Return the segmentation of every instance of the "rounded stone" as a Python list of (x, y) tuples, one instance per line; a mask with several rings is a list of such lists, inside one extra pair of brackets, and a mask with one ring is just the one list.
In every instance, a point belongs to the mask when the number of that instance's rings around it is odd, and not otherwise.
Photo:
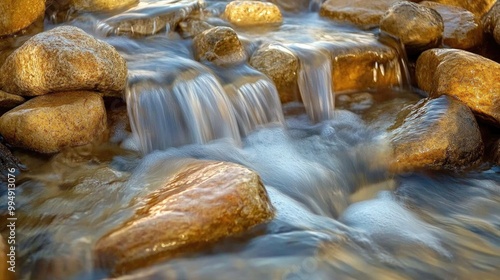
[(497, 43), (500, 44), (500, 2), (497, 2), (487, 14), (483, 17), (482, 22), (482, 23), (484, 27), (484, 31), (489, 34), (491, 34)]
[(209, 61), (215, 63), (213, 64), (222, 65), (236, 63), (245, 61), (247, 56), (242, 44), (234, 30), (228, 27), (214, 27), (203, 32), (194, 37), (193, 42), (193, 46), (196, 59), (202, 61)]
[(12, 34), (23, 29), (27, 27), (44, 15), (45, 7), (45, 0), (2, 0), (0, 3), (0, 36)]
[(279, 8), (275, 4), (266, 2), (256, 1), (232, 1), (225, 7), (224, 15), (227, 20), (233, 24), (241, 26), (248, 26), (265, 24), (282, 23), (282, 15)]
[(498, 0), (431, 0), (434, 2), (447, 5), (459, 7), (463, 8), (471, 12), (477, 16), (479, 18), (481, 18), (484, 14), (488, 12), (495, 3)]
[(96, 93), (90, 92), (79, 91), (77, 92), (63, 92), (36, 97), (13, 109), (4, 114), (0, 119), (0, 132), (4, 137), (6, 141), (12, 145), (43, 153), (52, 153), (57, 152), (66, 147), (77, 146), (87, 144), (97, 139), (102, 135), (106, 128), (106, 113), (102, 97)]

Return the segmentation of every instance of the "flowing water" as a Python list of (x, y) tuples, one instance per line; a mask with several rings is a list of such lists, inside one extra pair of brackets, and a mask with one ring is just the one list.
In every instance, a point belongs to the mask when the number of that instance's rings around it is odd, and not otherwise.
[[(224, 239), (196, 254), (166, 262), (134, 272), (118, 279), (495, 279), (500, 273), (500, 180), (497, 167), (459, 173), (416, 173), (395, 176), (387, 171), (387, 128), (394, 124), (403, 107), (417, 103), (419, 96), (410, 91), (404, 55), (396, 42), (375, 33), (357, 30), (319, 18), (316, 13), (320, 1), (273, 1), (287, 11), (282, 25), (263, 28), (235, 28), (249, 53), (265, 42), (278, 42), (295, 54), (300, 62), (298, 78), (302, 103), (294, 102), (281, 106), (276, 88), (268, 78), (246, 64), (221, 67), (194, 61), (190, 40), (183, 39), (170, 28), (177, 17), (163, 16), (181, 7), (185, 16), (193, 6), (166, 8), (165, 3), (182, 3), (190, 1), (161, 1), (147, 0), (136, 13), (115, 15), (99, 14), (69, 15), (68, 22), (115, 46), (128, 62), (129, 79), (125, 97), (131, 130), (126, 140), (68, 149), (54, 156), (46, 156), (20, 151), (15, 153), (31, 170), (19, 176), (16, 196), (18, 224), (17, 234), (19, 279), (102, 279), (110, 277), (108, 272), (95, 268), (92, 247), (101, 236), (128, 220), (139, 206), (142, 197), (161, 186), (181, 163), (194, 159), (210, 159), (239, 163), (259, 173), (277, 213), (276, 218), (241, 235)], [(357, 47), (380, 43), (399, 55), (383, 63), (374, 65), (368, 76), (376, 87), (347, 95), (339, 86), (343, 80), (335, 76), (338, 57), (331, 51), (341, 47)], [(224, 9), (224, 1), (206, 1), (206, 20), (214, 24), (226, 24), (217, 17)], [(111, 26), (118, 19), (134, 19), (134, 28)], [(384, 80), (396, 81), (390, 89), (376, 89)], [(6, 209), (6, 189), (2, 188), (0, 209)], [(154, 18), (152, 25), (136, 18)], [(47, 21), (45, 30), (59, 25)], [(0, 211), (3, 221), (7, 214)]]

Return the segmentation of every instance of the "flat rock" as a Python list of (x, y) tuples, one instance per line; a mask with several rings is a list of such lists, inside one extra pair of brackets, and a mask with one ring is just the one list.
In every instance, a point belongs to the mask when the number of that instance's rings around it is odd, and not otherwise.
[(27, 96), (36, 96), (53, 92), (79, 90), (89, 90), (110, 93), (115, 93), (120, 96), (126, 85), (127, 73), (126, 62), (112, 46), (96, 39), (89, 35), (79, 28), (67, 26), (62, 26), (39, 34), (31, 38), (19, 48), (10, 55), (0, 69), (0, 88), (9, 93)]
[(437, 47), (441, 44), (441, 40), (444, 29), (444, 24), (441, 15), (433, 9), (410, 2), (403, 1), (396, 3), (385, 13), (380, 22), (380, 29), (401, 39), (406, 49), (410, 54), (422, 52), (427, 49)]
[(500, 2), (497, 2), (486, 15), (482, 18), (482, 23), (484, 27), (484, 31), (489, 34), (491, 34), (497, 43), (500, 44)]
[(120, 275), (139, 268), (194, 252), (224, 237), (241, 233), (256, 225), (271, 220), (274, 211), (260, 178), (255, 172), (237, 164), (211, 161), (195, 161), (189, 163), (176, 172), (162, 187), (149, 194), (144, 198), (143, 207), (139, 209), (131, 220), (110, 232), (95, 243), (95, 254), (97, 266), (111, 269), (114, 275)]
[(320, 14), (321, 16), (330, 18), (334, 20), (351, 23), (365, 29), (373, 28), (379, 26), (380, 21), (387, 10), (394, 4), (402, 0), (374, 0), (370, 1), (362, 0), (328, 0), (320, 7)]
[(25, 98), (22, 97), (17, 95), (10, 94), (0, 90), (0, 107), (5, 108), (12, 108), (25, 102)]
[(203, 32), (194, 37), (193, 42), (193, 46), (196, 59), (202, 61), (209, 61), (219, 65), (231, 64), (245, 61), (247, 56), (242, 44), (234, 30), (228, 27), (214, 27)]
[(478, 125), (474, 116), (470, 109), (459, 101), (449, 96), (442, 96), (435, 99), (426, 98), (401, 113), (404, 119), (397, 124), (391, 132), (391, 142), (394, 150), (394, 159), (389, 166), (393, 171), (402, 172), (422, 169), (441, 170), (439, 169), (459, 170), (469, 167), (479, 161), (483, 153), (483, 144)]
[(431, 97), (436, 97), (442, 95), (447, 95), (452, 96), (458, 99), (468, 106), (479, 117), (495, 125), (500, 125), (500, 89), (499, 85), (500, 69), (500, 64), (476, 54), (461, 50), (453, 49), (432, 49), (425, 52), (418, 58), (416, 68), (416, 78), (418, 86), (423, 90), (429, 92)]
[(38, 18), (43, 17), (45, 9), (45, 0), (4, 0), (0, 2), (0, 36), (12, 34), (17, 32), (27, 27), (37, 20)]
[(266, 2), (256, 1), (231, 1), (226, 7), (224, 13), (225, 18), (230, 22), (235, 25), (242, 26), (247, 26), (267, 24), (280, 23), (282, 22), (282, 15), (279, 8), (275, 4)]
[(429, 1), (422, 1), (420, 5), (433, 9), (440, 14), (444, 22), (443, 43), (452, 48), (463, 49), (467, 50), (478, 46), (481, 44), (483, 37), (483, 30), (480, 22), (474, 14), (465, 9), (459, 7), (441, 4)]
[(84, 145), (96, 140), (102, 135), (106, 128), (106, 114), (103, 100), (101, 96), (95, 93), (79, 91), (80, 92), (64, 92), (36, 97), (13, 109), (4, 114), (0, 119), (0, 132), (4, 137), (6, 141), (12, 145), (43, 153), (50, 153), (57, 152), (66, 147)]
[(484, 14), (488, 12), (495, 3), (498, 0), (431, 0), (432, 2), (436, 2), (438, 3), (447, 5), (460, 7), (465, 9), (471, 12), (477, 16), (479, 18), (481, 18)]

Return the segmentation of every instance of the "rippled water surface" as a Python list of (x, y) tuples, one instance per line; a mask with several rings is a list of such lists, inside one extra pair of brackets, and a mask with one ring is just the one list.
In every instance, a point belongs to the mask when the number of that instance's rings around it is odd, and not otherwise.
[[(118, 279), (495, 279), (500, 273), (500, 178), (497, 167), (465, 173), (418, 173), (395, 176), (387, 171), (388, 153), (386, 129), (394, 124), (401, 109), (417, 102), (420, 96), (410, 91), (403, 55), (385, 65), (373, 65), (373, 80), (383, 79), (390, 67), (396, 69), (398, 85), (389, 90), (364, 92), (342, 95), (334, 91), (328, 50), (340, 46), (381, 43), (401, 55), (396, 43), (373, 32), (361, 31), (320, 18), (317, 13), (320, 1), (273, 1), (286, 10), (283, 25), (269, 27), (235, 28), (249, 54), (266, 42), (279, 42), (300, 59), (299, 86), (302, 103), (294, 102), (281, 106), (276, 88), (268, 78), (246, 64), (223, 67), (194, 61), (190, 39), (184, 39), (169, 26), (171, 17), (161, 17), (176, 9), (196, 9), (183, 6), (186, 1), (160, 1), (146, 0), (135, 14), (69, 14), (66, 22), (46, 20), (45, 30), (64, 24), (77, 26), (114, 46), (128, 62), (129, 82), (125, 97), (132, 133), (122, 129), (122, 136), (102, 145), (68, 149), (54, 156), (43, 156), (20, 151), (15, 153), (31, 170), (18, 178), (18, 230), (20, 279), (101, 279), (109, 277), (108, 272), (95, 269), (91, 246), (102, 236), (131, 217), (142, 197), (159, 187), (174, 171), (175, 162), (193, 159), (210, 159), (239, 163), (258, 172), (277, 211), (275, 219), (244, 234), (223, 240), (197, 254), (149, 267)], [(218, 17), (223, 12), (225, 1), (205, 1), (205, 20), (214, 25), (229, 25)], [(153, 25), (135, 21), (142, 29), (111, 26), (121, 19), (145, 19), (157, 17)], [(1, 193), (4, 204), (5, 187)]]

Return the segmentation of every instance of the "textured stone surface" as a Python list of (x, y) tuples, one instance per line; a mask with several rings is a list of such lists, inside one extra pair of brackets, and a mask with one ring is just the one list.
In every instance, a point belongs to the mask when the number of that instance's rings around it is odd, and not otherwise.
[(191, 38), (209, 29), (214, 27), (214, 26), (204, 21), (196, 19), (188, 19), (179, 23), (179, 32), (183, 38)]
[(443, 21), (440, 15), (435, 10), (410, 2), (403, 1), (395, 4), (385, 13), (380, 22), (380, 29), (393, 35), (401, 39), (406, 49), (410, 53), (417, 53), (440, 45), (444, 27)]
[(445, 5), (429, 1), (424, 1), (419, 4), (435, 10), (441, 15), (444, 23), (443, 43), (451, 48), (464, 49), (470, 49), (476, 47), (481, 44), (483, 37), (483, 30), (480, 22), (474, 14), (462, 8), (453, 6)]
[(95, 255), (98, 266), (112, 269), (114, 275), (118, 275), (165, 260), (181, 256), (190, 253), (218, 240), (223, 237), (241, 233), (256, 225), (267, 221), (273, 217), (273, 210), (265, 189), (256, 173), (242, 166), (231, 163), (208, 161), (195, 161), (188, 164), (175, 173), (163, 186), (146, 196), (142, 206), (131, 220), (102, 237), (95, 245)]
[(432, 0), (430, 1), (453, 6), (461, 7), (473, 13), (479, 18), (481, 18), (484, 14), (488, 12), (497, 0)]
[(254, 53), (249, 61), (250, 65), (266, 75), (273, 80), (279, 93), (281, 102), (285, 103), (299, 100), (299, 95), (297, 83), (297, 76), (299, 65), (298, 59), (291, 51), (281, 44), (269, 44), (264, 46), (263, 46)]
[(372, 28), (378, 26), (381, 19), (384, 14), (393, 4), (402, 1), (400, 0), (374, 0), (370, 1), (362, 0), (328, 0), (320, 7), (320, 15), (326, 17), (339, 21), (348, 22), (363, 28)]
[(51, 153), (60, 151), (63, 147), (83, 145), (91, 142), (99, 138), (106, 128), (106, 114), (102, 97), (95, 93), (91, 92), (83, 92), (64, 92), (40, 96), (30, 100), (4, 114), (0, 119), (0, 132), (4, 137), (6, 141), (12, 145), (43, 153)]
[(497, 2), (487, 14), (483, 17), (482, 22), (484, 27), (484, 31), (487, 33), (491, 34), (497, 43), (500, 44), (500, 2)]
[(17, 95), (10, 94), (0, 90), (0, 107), (7, 108), (12, 108), (18, 105), (23, 103), (26, 100), (22, 97)]
[(409, 109), (409, 113), (402, 111), (403, 115), (407, 114), (403, 121), (392, 131), (391, 140), (394, 150), (394, 159), (391, 163), (391, 169), (395, 171), (408, 171), (422, 169), (449, 169), (453, 170), (466, 168), (476, 163), (481, 157), (483, 153), (483, 144), (478, 125), (470, 109), (459, 101), (449, 96), (442, 96), (435, 99), (426, 98)]
[(474, 111), (477, 116), (495, 125), (500, 125), (500, 64), (478, 55), (466, 51), (453, 49), (432, 49), (425, 52), (418, 58), (416, 68), (416, 77), (418, 86), (423, 90), (429, 92), (430, 96), (435, 97), (442, 95), (450, 95), (460, 100)]
[(87, 11), (91, 12), (100, 11), (108, 11), (127, 8), (135, 5), (139, 3), (139, 0), (70, 0), (69, 6), (73, 9), (80, 11)]
[(241, 26), (247, 26), (264, 24), (281, 23), (282, 21), (282, 16), (279, 8), (275, 4), (266, 2), (254, 1), (233, 1), (228, 4), (225, 9), (224, 15), (227, 20), (233, 24)]
[(39, 18), (43, 16), (45, 9), (45, 0), (2, 0), (0, 3), (0, 36), (12, 34), (23, 29), (27, 27), (34, 22)]
[(203, 32), (194, 37), (193, 42), (193, 46), (196, 59), (202, 61), (204, 60), (212, 62), (218, 65), (228, 64), (241, 62), (246, 59), (246, 53), (235, 31), (228, 27), (214, 27)]
[(108, 93), (121, 93), (126, 84), (127, 70), (126, 62), (111, 45), (95, 39), (79, 28), (67, 26), (63, 26), (34, 36), (9, 56), (4, 64), (0, 69), (0, 88), (9, 93), (27, 96), (41, 95), (52, 92), (79, 90), (90, 90)]

